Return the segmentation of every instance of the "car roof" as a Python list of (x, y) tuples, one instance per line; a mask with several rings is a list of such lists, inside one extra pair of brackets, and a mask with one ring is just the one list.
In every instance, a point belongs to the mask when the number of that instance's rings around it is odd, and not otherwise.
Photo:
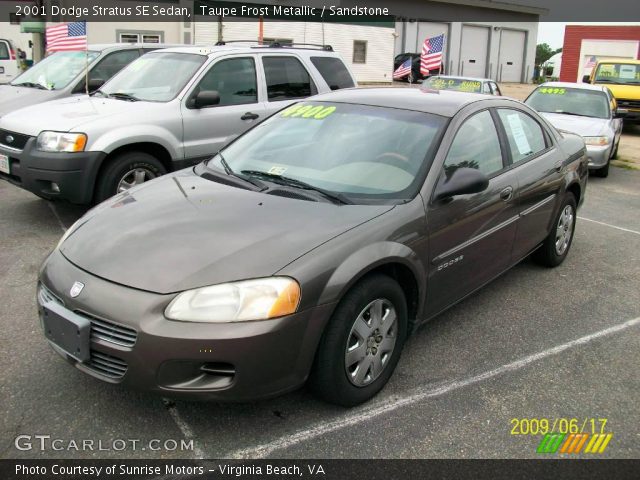
[(640, 65), (640, 60), (636, 59), (614, 59), (606, 60), (602, 59), (604, 60), (600, 60), (596, 63), (601, 64), (627, 64)]
[(152, 48), (161, 49), (173, 47), (180, 46), (179, 44), (148, 43), (147, 43), (112, 43), (108, 44), (92, 44), (88, 45), (88, 51), (97, 51), (101, 52), (105, 50), (111, 49), (130, 48)]
[(538, 88), (546, 87), (563, 88), (569, 88), (585, 90), (597, 91), (602, 92), (606, 92), (607, 87), (602, 85), (594, 85), (586, 83), (559, 82), (558, 82), (546, 82), (538, 86)]
[(265, 45), (251, 45), (234, 43), (234, 44), (219, 45), (205, 44), (200, 44), (176, 47), (164, 49), (164, 52), (177, 53), (197, 54), (210, 56), (222, 53), (274, 53), (289, 52), (293, 51), (298, 52), (312, 52), (314, 56), (318, 55), (337, 56), (337, 53), (332, 50), (327, 50), (320, 48), (298, 48), (284, 45), (276, 47)]
[[(477, 102), (490, 100), (499, 101), (502, 97), (472, 93), (444, 90), (435, 90), (423, 88), (381, 87), (377, 88), (362, 88), (344, 89), (314, 96), (311, 100), (320, 101), (357, 104), (411, 110), (434, 114), (447, 117), (452, 117), (466, 105)], [(504, 99), (505, 103), (514, 100)]]
[(490, 82), (496, 82), (493, 80), (488, 78), (474, 77), (461, 76), (443, 75), (433, 75), (433, 76), (429, 78), (437, 77), (438, 78), (449, 79), (464, 80), (469, 81)]

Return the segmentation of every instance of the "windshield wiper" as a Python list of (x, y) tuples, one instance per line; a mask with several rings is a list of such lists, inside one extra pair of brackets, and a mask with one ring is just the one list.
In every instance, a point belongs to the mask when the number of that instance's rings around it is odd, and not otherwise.
[(95, 90), (95, 91), (90, 93), (89, 96), (95, 96), (99, 94), (100, 96), (105, 97), (105, 98), (109, 96), (109, 95), (104, 92), (100, 90)]
[(130, 94), (122, 92), (114, 92), (116, 93), (106, 94), (108, 98), (114, 98), (122, 100), (133, 101), (139, 101), (140, 99)]
[(577, 113), (568, 111), (564, 111), (560, 110), (561, 111), (555, 110), (557, 111), (547, 112), (549, 113), (553, 113), (566, 115), (575, 116), (579, 116), (591, 118), (602, 118), (596, 116)]
[(34, 88), (44, 90), (50, 90), (41, 84), (32, 82), (24, 82), (22, 83), (18, 83), (12, 84), (10, 85), (17, 86), (23, 86), (29, 88)]
[[(220, 162), (226, 174), (227, 175), (241, 180), (245, 183), (249, 184), (257, 188), (255, 190), (260, 192), (266, 190), (268, 187), (264, 183), (257, 180), (251, 179), (243, 175), (241, 175), (233, 171), (223, 156), (219, 151), (216, 155), (220, 160)], [(211, 173), (216, 171), (212, 169), (208, 166), (209, 161), (203, 163)]]
[(343, 204), (352, 204), (352, 201), (342, 194), (336, 192), (332, 192), (296, 179), (266, 172), (255, 170), (242, 170), (242, 174), (262, 177), (283, 185), (289, 186), (306, 190), (317, 192), (336, 203)]

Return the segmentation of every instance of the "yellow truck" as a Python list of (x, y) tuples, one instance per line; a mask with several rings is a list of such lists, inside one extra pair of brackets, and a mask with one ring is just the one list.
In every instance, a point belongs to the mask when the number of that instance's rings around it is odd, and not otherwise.
[(640, 123), (640, 60), (601, 60), (595, 66), (592, 71), (591, 75), (584, 77), (583, 81), (590, 84), (606, 86), (611, 90), (617, 102), (618, 108), (629, 111), (625, 118), (625, 122)]

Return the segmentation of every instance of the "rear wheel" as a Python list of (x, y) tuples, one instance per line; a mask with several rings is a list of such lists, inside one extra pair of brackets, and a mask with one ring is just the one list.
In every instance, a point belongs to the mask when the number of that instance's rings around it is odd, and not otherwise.
[(101, 202), (114, 195), (128, 190), (133, 187), (165, 174), (166, 170), (162, 163), (157, 159), (151, 155), (144, 152), (127, 152), (114, 157), (105, 167), (97, 181), (97, 185), (95, 197), (97, 203)]
[(403, 291), (396, 281), (384, 275), (373, 275), (363, 280), (347, 293), (336, 309), (321, 340), (309, 382), (312, 389), (317, 395), (326, 401), (345, 406), (353, 406), (369, 400), (384, 387), (396, 367), (407, 333), (407, 310), (406, 301)]
[(567, 256), (571, 246), (576, 224), (576, 201), (573, 193), (566, 193), (561, 207), (550, 232), (543, 244), (533, 255), (534, 260), (539, 264), (550, 267), (555, 267), (561, 264)]

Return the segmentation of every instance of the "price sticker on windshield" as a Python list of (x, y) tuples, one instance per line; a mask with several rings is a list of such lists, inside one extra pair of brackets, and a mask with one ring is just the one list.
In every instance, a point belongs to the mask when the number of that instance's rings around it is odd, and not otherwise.
[(540, 93), (544, 94), (561, 95), (565, 95), (566, 93), (566, 89), (564, 88), (548, 87), (543, 87), (538, 90)]
[(326, 118), (336, 111), (337, 107), (333, 106), (326, 107), (319, 105), (313, 105), (297, 104), (288, 108), (281, 112), (280, 117), (287, 118), (300, 118), (321, 120)]

